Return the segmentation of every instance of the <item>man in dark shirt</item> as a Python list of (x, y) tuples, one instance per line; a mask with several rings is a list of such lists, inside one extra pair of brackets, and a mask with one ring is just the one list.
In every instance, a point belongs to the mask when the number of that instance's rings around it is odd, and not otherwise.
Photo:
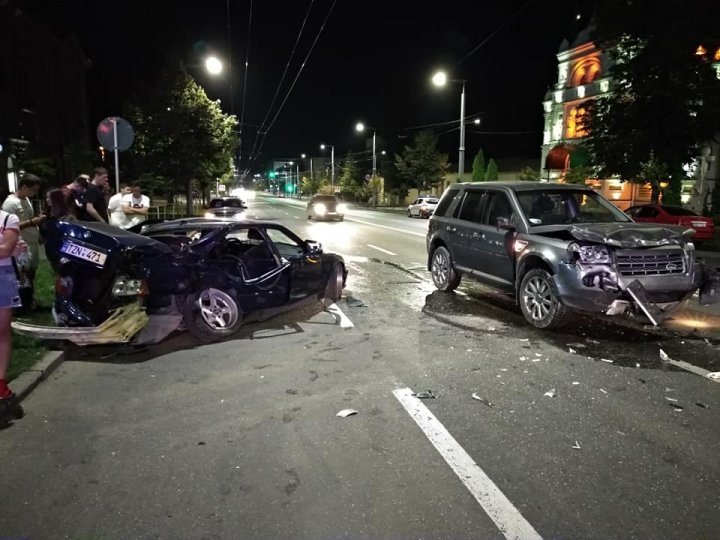
[(83, 213), (81, 214), (80, 219), (88, 221), (108, 222), (107, 201), (105, 191), (108, 181), (108, 170), (103, 167), (97, 167), (91, 171), (91, 181), (88, 183), (85, 195), (85, 208)]

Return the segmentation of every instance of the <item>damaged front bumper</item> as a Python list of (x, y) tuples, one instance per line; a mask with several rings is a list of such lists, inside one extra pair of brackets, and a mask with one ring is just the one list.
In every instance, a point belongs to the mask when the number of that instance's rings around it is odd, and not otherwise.
[(561, 263), (554, 277), (559, 296), (567, 306), (580, 311), (614, 316), (634, 312), (642, 314), (654, 325), (659, 325), (665, 317), (691, 297), (697, 290), (700, 305), (708, 305), (720, 302), (720, 274), (700, 261), (693, 261), (690, 271), (673, 275), (631, 276), (619, 275), (612, 265), (585, 265), (578, 263)]
[(98, 326), (82, 327), (70, 327), (44, 326), (29, 324), (19, 321), (12, 322), (12, 329), (19, 334), (45, 340), (66, 340), (81, 346), (117, 343), (127, 343), (147, 325), (149, 318), (141, 304), (136, 302), (114, 310), (106, 320)]

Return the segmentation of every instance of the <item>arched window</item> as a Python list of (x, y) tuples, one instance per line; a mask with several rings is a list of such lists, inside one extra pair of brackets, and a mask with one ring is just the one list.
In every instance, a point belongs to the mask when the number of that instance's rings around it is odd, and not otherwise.
[(570, 86), (575, 87), (591, 83), (600, 76), (601, 66), (599, 59), (594, 57), (580, 61), (574, 68), (570, 80)]
[(585, 127), (588, 112), (584, 104), (577, 105), (571, 106), (566, 110), (566, 130), (565, 137), (569, 139), (580, 138), (585, 137), (587, 134)]

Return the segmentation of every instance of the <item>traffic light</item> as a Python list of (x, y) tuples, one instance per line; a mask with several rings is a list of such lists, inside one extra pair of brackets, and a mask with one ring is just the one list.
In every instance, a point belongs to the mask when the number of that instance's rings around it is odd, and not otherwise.
[(269, 178), (271, 179), (275, 179), (276, 175), (277, 174), (273, 171), (270, 171), (268, 174)]
[(286, 183), (285, 188), (286, 192), (291, 193), (293, 193), (294, 189), (294, 185), (291, 183)]

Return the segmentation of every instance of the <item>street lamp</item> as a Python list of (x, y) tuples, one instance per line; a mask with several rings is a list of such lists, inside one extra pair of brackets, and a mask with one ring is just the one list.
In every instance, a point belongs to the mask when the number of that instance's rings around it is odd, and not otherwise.
[(334, 193), (334, 177), (335, 173), (334, 162), (334, 145), (331, 145), (321, 144), (319, 149), (324, 150), (328, 145), (331, 149), (331, 185), (333, 193)]
[(214, 56), (209, 56), (205, 61), (205, 65), (206, 69), (209, 73), (213, 75), (217, 75), (221, 73), (223, 69), (223, 64), (218, 58)]
[[(376, 175), (376, 129), (368, 127), (368, 128), (373, 129), (372, 148), (373, 161), (372, 170), (372, 176), (375, 177)], [(362, 122), (358, 122), (355, 127), (357, 132), (364, 132), (366, 127)]]
[(465, 84), (466, 80), (448, 79), (446, 73), (439, 71), (432, 77), (432, 81), (435, 86), (441, 87), (445, 86), (447, 82), (462, 83), (461, 102), (460, 109), (460, 138), (459, 149), (458, 174), (461, 175), (464, 173), (465, 135)]

